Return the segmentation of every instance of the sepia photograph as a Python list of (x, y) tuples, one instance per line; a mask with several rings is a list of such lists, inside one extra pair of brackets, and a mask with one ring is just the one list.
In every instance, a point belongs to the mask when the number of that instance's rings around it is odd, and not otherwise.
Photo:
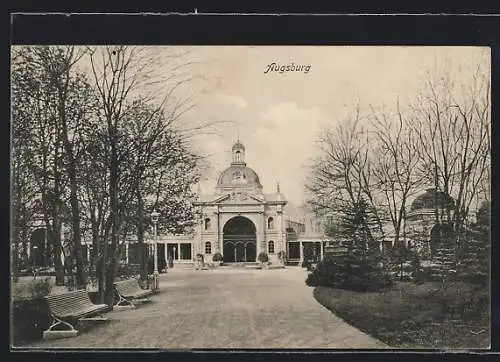
[(294, 350), (309, 349), (346, 350), (439, 350), (490, 349), (491, 341), (491, 50), (484, 46), (259, 46), (17, 45), (11, 47), (10, 208), (10, 349), (30, 350), (156, 349), (167, 350)]

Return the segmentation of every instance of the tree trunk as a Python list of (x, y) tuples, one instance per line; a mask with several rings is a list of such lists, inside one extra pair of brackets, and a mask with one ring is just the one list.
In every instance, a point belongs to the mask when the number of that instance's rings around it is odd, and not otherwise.
[(111, 257), (109, 262), (107, 265), (105, 284), (106, 287), (105, 292), (105, 304), (107, 304), (111, 307), (114, 303), (114, 286), (117, 262), (115, 257)]
[(98, 227), (97, 228), (95, 224), (93, 219), (91, 222), (92, 238), (92, 247), (93, 255), (91, 255), (90, 261), (91, 265), (88, 267), (95, 267), (96, 269), (96, 275), (94, 276), (98, 277), (97, 272), (97, 262), (98, 262), (97, 258), (98, 258), (100, 253), (99, 252), (100, 248)]
[[(84, 280), (84, 264), (81, 246), (80, 210), (79, 206), (78, 195), (77, 166), (72, 144), (69, 138), (66, 109), (67, 94), (70, 77), (70, 66), (65, 67), (65, 80), (64, 84), (60, 84), (58, 89), (59, 99), (59, 104), (58, 111), (62, 130), (61, 135), (62, 142), (68, 161), (67, 170), (70, 186), (70, 201), (72, 216), (72, 221), (73, 243), (72, 248), (74, 252), (71, 254), (75, 256), (77, 269), (76, 274), (76, 281), (78, 289), (86, 285), (86, 280)], [(55, 78), (58, 79), (57, 75)]]
[(70, 201), (72, 213), (73, 246), (73, 249), (75, 253), (77, 271), (76, 280), (78, 288), (84, 287), (86, 283), (84, 272), (84, 264), (83, 255), (81, 247), (81, 239), (80, 216), (80, 211), (78, 199), (77, 189), (76, 170), (75, 163), (72, 156), (68, 172), (70, 180), (71, 187), (70, 194)]
[[(54, 253), (54, 264), (56, 280), (56, 286), (64, 286), (64, 267), (61, 260), (62, 249), (61, 240), (61, 229), (60, 222), (55, 220), (53, 225), (52, 232), (49, 233)], [(47, 225), (47, 230), (49, 230), (51, 226)]]
[[(112, 305), (112, 299), (109, 295), (113, 293), (114, 286), (114, 282), (116, 271), (116, 251), (119, 240), (120, 226), (118, 191), (119, 174), (118, 170), (119, 164), (117, 149), (117, 131), (115, 126), (111, 125), (110, 130), (110, 147), (111, 151), (110, 164), (110, 179), (109, 188), (110, 202), (111, 224), (111, 242), (105, 259), (107, 267), (106, 268), (105, 284), (107, 303), (108, 305)], [(105, 242), (105, 251), (107, 248), (107, 242)]]
[(105, 274), (106, 276), (105, 268), (105, 264), (104, 251), (103, 254), (97, 257), (96, 262), (96, 276), (98, 280), (98, 288), (100, 299), (100, 304), (105, 304), (106, 299), (105, 296)]
[(139, 250), (140, 256), (139, 254), (140, 262), (140, 280), (143, 281), (147, 280), (147, 265), (146, 250), (144, 242), (144, 236), (145, 230), (143, 221), (144, 219), (144, 206), (142, 198), (139, 191), (137, 191), (138, 209), (138, 214), (137, 233)]

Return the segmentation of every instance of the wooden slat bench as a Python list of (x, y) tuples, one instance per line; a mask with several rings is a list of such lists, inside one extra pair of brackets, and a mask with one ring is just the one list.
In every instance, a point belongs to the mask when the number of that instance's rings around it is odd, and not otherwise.
[[(104, 317), (101, 314), (109, 308), (107, 304), (96, 304), (92, 303), (86, 290), (79, 290), (56, 295), (50, 295), (45, 297), (48, 304), (53, 321), (51, 325), (47, 330), (43, 332), (43, 338), (46, 339), (77, 336), (78, 332), (75, 328), (78, 322), (85, 321), (105, 321), (109, 319)], [(64, 330), (54, 329), (57, 325), (67, 327)]]
[(136, 279), (122, 280), (124, 281), (115, 282), (115, 287), (117, 294), (119, 298), (115, 306), (118, 307), (135, 307), (134, 302), (149, 302), (152, 300), (148, 297), (154, 293), (151, 289), (142, 289)]

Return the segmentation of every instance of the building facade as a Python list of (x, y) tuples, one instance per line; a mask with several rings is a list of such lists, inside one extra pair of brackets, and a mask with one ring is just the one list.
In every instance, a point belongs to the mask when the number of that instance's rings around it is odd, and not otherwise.
[(245, 163), (245, 147), (238, 141), (232, 146), (232, 163), (220, 173), (214, 192), (210, 194), (199, 194), (198, 200), (195, 204), (200, 207), (202, 216), (193, 238), (194, 254), (200, 254), (204, 256), (204, 260), (211, 261), (214, 253), (222, 254), (224, 263), (239, 262), (256, 262), (259, 253), (267, 253), (271, 261), (277, 261), (278, 252), (286, 250), (286, 239), (284, 219), (284, 206), (288, 203), (281, 193), (278, 184), (274, 193), (265, 193), (256, 172)]

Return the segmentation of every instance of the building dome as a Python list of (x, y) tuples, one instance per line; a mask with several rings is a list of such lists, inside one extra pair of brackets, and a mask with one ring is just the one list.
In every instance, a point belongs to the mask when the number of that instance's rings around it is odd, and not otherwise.
[(245, 165), (232, 165), (223, 171), (220, 175), (217, 183), (217, 187), (232, 187), (239, 186), (262, 187), (259, 178), (257, 174), (254, 170), (249, 167)]
[(243, 144), (238, 140), (232, 147), (232, 151), (235, 151), (240, 150), (245, 151), (245, 148)]
[(426, 190), (426, 192), (416, 197), (411, 206), (411, 211), (422, 209), (435, 209), (437, 205), (438, 209), (447, 209), (449, 210), (454, 208), (454, 199), (449, 195), (441, 191), (437, 191), (433, 188), (431, 188)]
[(245, 164), (245, 146), (238, 140), (232, 147), (232, 160), (231, 165), (220, 174), (217, 184), (217, 190), (222, 191), (237, 188), (251, 189), (257, 191), (262, 189), (262, 185), (256, 172)]

